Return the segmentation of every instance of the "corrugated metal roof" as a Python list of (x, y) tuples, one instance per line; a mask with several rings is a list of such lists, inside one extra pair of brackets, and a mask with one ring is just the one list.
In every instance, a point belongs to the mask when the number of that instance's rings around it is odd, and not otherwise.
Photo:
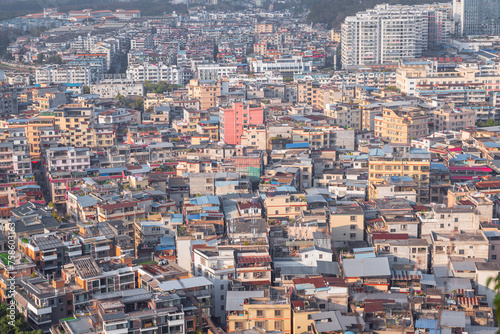
[(343, 263), (344, 273), (344, 277), (369, 277), (390, 276), (391, 274), (388, 259), (384, 257), (377, 258), (372, 258), (350, 259), (345, 259)]

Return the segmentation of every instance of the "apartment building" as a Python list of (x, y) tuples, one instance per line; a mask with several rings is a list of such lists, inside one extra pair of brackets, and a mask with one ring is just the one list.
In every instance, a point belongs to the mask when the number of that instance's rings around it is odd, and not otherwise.
[(449, 71), (440, 71), (437, 61), (401, 61), (396, 71), (396, 86), (401, 92), (411, 96), (421, 96), (438, 93), (445, 94), (451, 98), (447, 99), (454, 103), (486, 102), (486, 91), (500, 91), (500, 64), (496, 63), (461, 63), (453, 69)]
[(232, 291), (228, 292), (228, 300), (227, 331), (230, 332), (248, 329), (256, 328), (267, 331), (279, 331), (283, 333), (292, 333), (291, 318), (291, 307), (289, 299), (289, 293), (287, 293), (287, 288), (281, 287), (271, 287), (269, 290), (248, 292), (243, 293), (238, 291)]
[(500, 11), (498, 4), (495, 0), (453, 0), (453, 14), (456, 24), (457, 33), (459, 36), (478, 35), (496, 35), (500, 33)]
[(263, 23), (259, 23), (255, 24), (255, 33), (259, 34), (264, 33), (273, 33), (273, 25), (274, 24), (265, 22)]
[(388, 177), (397, 176), (408, 176), (412, 178), (417, 185), (415, 189), (417, 193), (417, 202), (427, 203), (429, 200), (429, 185), (430, 163), (430, 153), (425, 150), (417, 149), (413, 149), (408, 145), (401, 146), (389, 148), (387, 146), (381, 149), (374, 149), (369, 151), (369, 185), (376, 184), (382, 184)]
[(340, 206), (331, 211), (330, 226), (332, 235), (332, 239), (336, 247), (345, 247), (349, 241), (364, 241), (364, 212), (362, 207), (358, 206)]
[(304, 82), (299, 82), (297, 85), (297, 91), (298, 103), (304, 103), (311, 106), (316, 109), (320, 109), (321, 110), (325, 108), (325, 95), (327, 96), (326, 100), (328, 101), (329, 89), (323, 88), (319, 83), (311, 81), (306, 81)]
[(452, 131), (458, 131), (475, 126), (476, 119), (476, 115), (475, 111), (471, 109), (467, 109), (444, 107), (433, 112), (433, 117), (434, 131), (439, 132), (451, 130)]
[(141, 63), (130, 64), (127, 68), (126, 74), (128, 80), (135, 82), (142, 82), (147, 80), (153, 83), (157, 83), (161, 81), (177, 85), (183, 85), (183, 74), (182, 76), (183, 69), (179, 68), (175, 65), (170, 65), (162, 62), (154, 63), (145, 62)]
[(61, 274), (61, 267), (65, 261), (65, 247), (63, 241), (56, 237), (53, 232), (52, 234), (35, 235), (27, 239), (26, 238), (18, 239), (19, 251), (27, 255), (36, 265), (36, 269), (46, 275), (54, 275), (58, 278)]
[(375, 116), (374, 133), (376, 137), (385, 139), (393, 143), (409, 143), (412, 139), (427, 136), (429, 131), (428, 128), (429, 116), (420, 109), (416, 107), (402, 107), (400, 108), (384, 108), (381, 116)]
[(21, 119), (11, 119), (7, 121), (4, 125), (5, 128), (14, 130), (21, 129), (24, 131), (29, 146), (29, 150), (31, 157), (32, 161), (40, 161), (41, 155), (41, 136), (45, 133), (45, 129), (52, 129), (48, 132), (53, 132), (55, 131), (54, 127), (55, 121), (53, 117), (46, 117), (43, 113), (41, 116), (37, 117)]
[(351, 128), (355, 130), (360, 130), (362, 125), (361, 120), (362, 115), (361, 110), (357, 105), (343, 104), (328, 104), (325, 106), (324, 115), (334, 119), (334, 124), (343, 127), (347, 128)]
[(90, 167), (90, 152), (89, 148), (82, 147), (78, 148), (72, 147), (55, 147), (47, 149), (46, 160), (48, 172), (49, 171), (53, 172), (58, 171), (84, 171)]
[(17, 94), (15, 90), (8, 85), (2, 84), (0, 87), (0, 115), (6, 115), (10, 116), (18, 114), (18, 103)]
[(221, 93), (221, 82), (212, 80), (206, 81), (194, 80), (190, 80), (188, 87), (188, 94), (190, 98), (200, 101), (200, 110), (207, 110), (217, 106), (217, 98)]
[(95, 131), (92, 126), (96, 122), (94, 106), (83, 102), (80, 104), (67, 104), (57, 107), (51, 115), (54, 119), (55, 126), (61, 131), (62, 137), (61, 139), (62, 143), (68, 146), (81, 147), (95, 147)]
[(383, 239), (385, 234), (381, 234), (380, 238), (374, 239), (373, 242), (373, 246), (376, 251), (377, 257), (387, 257), (390, 265), (392, 269), (394, 265), (412, 265), (413, 269), (415, 265), (419, 270), (428, 271), (428, 260), (430, 253), (428, 241), (424, 239), (402, 237), (399, 239), (391, 236), (391, 239)]
[(50, 65), (36, 69), (36, 75), (35, 80), (36, 84), (48, 83), (46, 84), (55, 83), (78, 83), (86, 86), (90, 86), (93, 83), (99, 80), (98, 72), (95, 67), (85, 66)]
[(294, 74), (298, 74), (311, 73), (313, 65), (313, 61), (304, 59), (303, 56), (297, 55), (284, 55), (279, 58), (272, 59), (265, 59), (261, 57), (254, 59), (250, 59), (250, 67), (253, 72), (257, 73), (261, 73), (269, 71), (275, 71), (279, 72), (284, 76), (293, 77)]
[(237, 66), (228, 65), (224, 65), (212, 63), (204, 64), (206, 63), (197, 64), (198, 79), (202, 81), (209, 80), (220, 80), (224, 77), (228, 77), (233, 74), (235, 74), (237, 70)]
[(259, 125), (255, 126), (249, 126), (243, 129), (243, 132), (241, 136), (241, 145), (245, 146), (249, 148), (254, 149), (265, 151), (267, 149), (268, 137), (268, 133), (266, 127), (263, 125), (260, 126)]
[(141, 97), (144, 95), (144, 89), (142, 80), (138, 82), (124, 79), (110, 79), (106, 80), (102, 80), (98, 83), (92, 84), (90, 87), (90, 94), (98, 94), (102, 98), (114, 98), (118, 95), (121, 95), (125, 97), (132, 97), (136, 96)]
[(273, 193), (268, 193), (264, 201), (265, 206), (267, 211), (267, 216), (268, 220), (278, 219), (277, 220), (282, 218), (293, 219), (298, 216), (304, 211), (307, 210), (307, 203), (304, 195), (300, 194), (277, 192), (271, 192)]
[(482, 231), (467, 232), (459, 231), (452, 233), (446, 233), (434, 232), (427, 237), (432, 250), (432, 265), (443, 264), (448, 264), (450, 257), (461, 257), (469, 259), (477, 259), (481, 261), (486, 261), (489, 257), (489, 245), (488, 240)]
[(424, 236), (431, 234), (433, 232), (450, 234), (456, 231), (464, 231), (469, 232), (478, 231), (480, 224), (480, 216), (478, 211), (472, 206), (461, 206), (457, 207), (439, 207), (433, 208), (430, 212), (420, 213), (417, 216), (420, 222), (421, 235)]
[(428, 41), (428, 13), (420, 8), (413, 6), (392, 5), (384, 4), (356, 14), (356, 16), (347, 16), (341, 27), (341, 33), (342, 47), (341, 56), (343, 69), (361, 66), (396, 63), (401, 59), (419, 57), (427, 47)]
[(220, 115), (220, 139), (227, 144), (234, 145), (241, 145), (241, 138), (243, 134), (243, 128), (247, 126), (258, 125), (264, 125), (264, 112), (263, 108), (240, 103), (233, 103), (232, 108), (221, 108), (219, 113)]
[(194, 250), (193, 254), (194, 268), (194, 272), (196, 276), (204, 276), (210, 280), (213, 284), (211, 303), (213, 308), (213, 315), (218, 322), (218, 323), (222, 325), (226, 323), (226, 294), (231, 288), (231, 284), (232, 280), (235, 276), (235, 262), (234, 251), (229, 249), (219, 250), (215, 248), (199, 248)]
[[(153, 293), (141, 288), (119, 292), (121, 293), (111, 292), (94, 295), (91, 302), (92, 306), (96, 311), (96, 328), (102, 328), (103, 333), (108, 333), (123, 334), (132, 333), (136, 334), (144, 331), (152, 333), (156, 332), (155, 328), (164, 333), (175, 333), (182, 334), (187, 332), (185, 328), (185, 315), (182, 298), (174, 293)], [(148, 313), (143, 311), (144, 305), (148, 305)]]

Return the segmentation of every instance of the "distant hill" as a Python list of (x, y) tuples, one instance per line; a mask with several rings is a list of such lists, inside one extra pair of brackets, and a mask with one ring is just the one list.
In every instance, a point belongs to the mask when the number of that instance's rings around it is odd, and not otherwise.
[(346, 16), (351, 16), (360, 11), (373, 8), (378, 4), (386, 3), (393, 4), (415, 5), (417, 4), (434, 3), (438, 1), (426, 0), (302, 0), (303, 5), (310, 10), (308, 17), (308, 21), (314, 23), (325, 23), (331, 28), (340, 28), (341, 23), (343, 22)]

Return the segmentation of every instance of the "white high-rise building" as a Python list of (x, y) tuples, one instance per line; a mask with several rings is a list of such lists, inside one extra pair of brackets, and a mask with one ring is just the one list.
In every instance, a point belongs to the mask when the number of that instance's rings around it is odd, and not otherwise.
[(457, 34), (461, 36), (476, 35), (496, 35), (500, 34), (500, 4), (498, 0), (453, 0), (453, 14), (456, 24)]
[(413, 6), (383, 4), (367, 11), (359, 12), (354, 16), (347, 17), (342, 25), (341, 33), (342, 49), (341, 57), (343, 68), (395, 63), (402, 59), (419, 57), (429, 44), (440, 44), (445, 43), (450, 39), (454, 28), (451, 8), (450, 4), (440, 4)]
[(174, 65), (170, 65), (160, 62), (155, 64), (147, 62), (139, 63), (129, 65), (126, 72), (127, 76), (127, 79), (136, 82), (142, 82), (147, 80), (157, 84), (160, 80), (168, 83), (179, 85), (183, 85), (182, 76), (182, 72), (183, 70)]

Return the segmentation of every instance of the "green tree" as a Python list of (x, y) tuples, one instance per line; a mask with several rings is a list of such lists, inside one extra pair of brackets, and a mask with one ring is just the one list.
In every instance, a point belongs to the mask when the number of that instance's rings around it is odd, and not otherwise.
[(485, 122), (485, 126), (487, 127), (496, 126), (498, 125), (498, 122), (493, 120), (494, 119), (489, 119)]
[(37, 56), (37, 58), (36, 63), (38, 64), (42, 64), (44, 60), (45, 57), (44, 54), (40, 53)]
[(90, 87), (86, 86), (83, 86), (83, 90), (82, 88), (83, 94), (90, 94)]
[(2, 58), (8, 61), (10, 61), (14, 59), (14, 56), (13, 58), (12, 53), (7, 50), (5, 50), (2, 55)]
[(51, 64), (62, 64), (63, 62), (63, 61), (60, 55), (54, 55), (52, 56), (51, 56), (46, 59), (46, 63)]

